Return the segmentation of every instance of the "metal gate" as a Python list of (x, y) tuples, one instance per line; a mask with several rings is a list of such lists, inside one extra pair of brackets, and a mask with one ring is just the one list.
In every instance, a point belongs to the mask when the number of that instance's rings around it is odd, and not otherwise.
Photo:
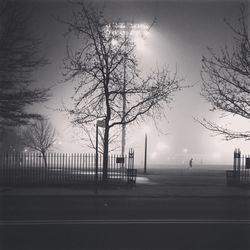
[(242, 155), (240, 149), (235, 149), (234, 153), (233, 166), (233, 170), (230, 170), (226, 172), (227, 176), (227, 183), (230, 185), (250, 185), (250, 156), (248, 155)]

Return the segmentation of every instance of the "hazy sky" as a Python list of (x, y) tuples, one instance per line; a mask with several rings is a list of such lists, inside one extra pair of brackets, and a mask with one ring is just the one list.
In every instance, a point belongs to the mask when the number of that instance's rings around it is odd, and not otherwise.
[[(235, 23), (239, 14), (240, 1), (149, 1), (117, 1), (106, 2), (106, 14), (111, 17), (118, 17), (124, 20), (150, 24), (156, 16), (157, 21), (150, 31), (145, 41), (138, 41), (138, 55), (144, 70), (167, 64), (172, 71), (177, 67), (179, 77), (184, 79), (185, 83), (190, 85), (196, 83), (194, 87), (184, 90), (176, 95), (170, 109), (166, 109), (166, 119), (159, 121), (157, 126), (167, 135), (157, 132), (152, 123), (149, 120), (148, 143), (149, 163), (159, 163), (163, 164), (180, 163), (186, 164), (190, 158), (194, 157), (194, 164), (202, 163), (231, 163), (234, 147), (240, 147), (244, 153), (249, 153), (250, 143), (242, 141), (224, 142), (221, 137), (211, 137), (211, 133), (193, 121), (193, 117), (201, 118), (205, 117), (217, 122), (218, 114), (209, 112), (209, 104), (200, 97), (200, 80), (201, 56), (207, 54), (207, 47), (213, 47), (215, 50), (226, 43), (230, 44), (232, 40), (232, 33), (222, 19), (227, 18), (230, 22)], [(45, 86), (58, 82), (62, 77), (62, 59), (66, 51), (65, 47), (66, 41), (63, 34), (67, 28), (54, 20), (52, 15), (60, 16), (69, 19), (71, 12), (68, 4), (58, 0), (35, 3), (37, 9), (36, 22), (37, 28), (45, 38), (44, 46), (46, 47), (51, 64), (45, 67), (37, 73), (37, 84)], [(53, 124), (57, 128), (60, 144), (57, 149), (67, 152), (85, 152), (90, 150), (77, 140), (80, 136), (77, 132), (73, 132), (67, 117), (61, 113), (39, 106), (38, 110), (49, 115)], [(131, 127), (127, 131), (128, 135), (126, 147), (135, 147), (136, 161), (140, 164), (143, 160), (144, 133), (142, 128)], [(67, 103), (72, 92), (72, 86), (68, 84), (61, 84), (54, 89), (54, 96), (45, 106), (54, 108), (60, 107), (62, 100)], [(243, 130), (249, 128), (249, 124), (237, 118), (229, 117), (226, 122), (231, 123), (233, 127)]]

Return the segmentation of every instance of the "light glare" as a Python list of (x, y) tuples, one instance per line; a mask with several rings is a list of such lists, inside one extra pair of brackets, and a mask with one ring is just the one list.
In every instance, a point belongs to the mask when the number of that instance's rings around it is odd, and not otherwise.
[(111, 41), (111, 43), (114, 47), (115, 46), (118, 44), (118, 41), (114, 39)]
[(145, 31), (149, 29), (149, 26), (147, 24), (137, 23), (119, 23), (113, 26), (115, 26), (115, 29), (124, 30), (137, 30), (141, 31), (143, 30)]

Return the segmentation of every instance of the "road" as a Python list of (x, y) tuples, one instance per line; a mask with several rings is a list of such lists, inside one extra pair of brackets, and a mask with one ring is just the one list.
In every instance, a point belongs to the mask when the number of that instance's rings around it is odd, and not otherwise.
[(142, 198), (138, 197), (99, 197), (63, 196), (2, 196), (0, 199), (2, 205), (0, 208), (0, 220), (32, 220), (36, 219), (40, 220), (47, 219), (67, 219), (71, 220), (88, 219), (232, 219), (245, 220), (250, 219), (250, 199), (242, 198), (234, 198), (230, 197), (226, 198), (191, 197), (187, 198), (154, 198), (146, 197)]
[(223, 198), (202, 197), (176, 198), (161, 198), (101, 197), (62, 196), (1, 196), (0, 221), (1, 238), (0, 249), (122, 249), (233, 249), (237, 250), (241, 249), (250, 250), (250, 199), (233, 197)]

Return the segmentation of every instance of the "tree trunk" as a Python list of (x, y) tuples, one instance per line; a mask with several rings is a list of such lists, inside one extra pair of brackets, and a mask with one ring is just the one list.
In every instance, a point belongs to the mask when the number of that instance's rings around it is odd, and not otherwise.
[(107, 123), (106, 122), (104, 137), (104, 146), (103, 163), (103, 183), (105, 186), (108, 182), (108, 162), (109, 146), (109, 129), (110, 129)]
[(104, 145), (103, 164), (103, 184), (106, 185), (108, 184), (108, 167), (109, 141), (109, 131), (110, 129), (109, 124), (111, 116), (111, 112), (109, 100), (109, 87), (108, 89), (109, 83), (109, 74), (107, 74), (106, 80), (104, 85), (104, 89), (106, 106), (106, 111), (105, 124), (104, 141)]
[(44, 152), (42, 152), (42, 155), (44, 163), (45, 169), (47, 169), (47, 164), (46, 153)]

